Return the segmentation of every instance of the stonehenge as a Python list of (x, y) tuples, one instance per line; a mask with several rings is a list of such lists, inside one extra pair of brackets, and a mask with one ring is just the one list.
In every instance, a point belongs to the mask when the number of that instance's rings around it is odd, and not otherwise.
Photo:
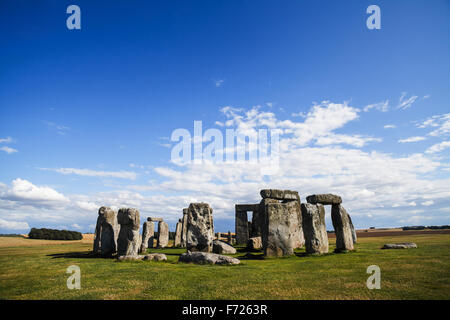
[(213, 210), (207, 203), (191, 203), (188, 209), (187, 230), (186, 243), (186, 247), (188, 251), (193, 251), (212, 252), (213, 246), (214, 234), (214, 230), (212, 214)]
[(103, 256), (111, 255), (117, 251), (117, 241), (119, 233), (119, 225), (117, 219), (117, 213), (109, 207), (102, 206), (104, 207), (99, 208), (97, 222), (95, 231), (93, 253), (99, 253)]
[(133, 208), (121, 208), (118, 212), (117, 219), (120, 226), (120, 230), (117, 243), (117, 254), (119, 257), (123, 255), (126, 256), (134, 256), (138, 254), (140, 236), (139, 238), (140, 219), (140, 215), (138, 210)]
[[(235, 240), (230, 230), (226, 233), (214, 233), (213, 210), (208, 203), (192, 203), (182, 210), (182, 218), (176, 223), (173, 247), (185, 247), (187, 252), (181, 256), (179, 261), (199, 263), (228, 264), (235, 264), (234, 259), (220, 254), (236, 254), (234, 243), (249, 250), (263, 250), (264, 257), (279, 257), (293, 255), (295, 249), (305, 247), (306, 254), (323, 254), (329, 252), (329, 244), (325, 221), (325, 205), (331, 205), (331, 219), (336, 237), (336, 252), (345, 252), (353, 250), (357, 240), (356, 233), (351, 217), (342, 205), (342, 197), (332, 194), (314, 194), (306, 197), (307, 203), (301, 203), (298, 192), (290, 190), (264, 189), (260, 191), (261, 199), (258, 204), (235, 204)], [(133, 208), (121, 208), (117, 213), (109, 207), (104, 206), (99, 209), (92, 252), (106, 256), (110, 256), (117, 252), (118, 260), (166, 260), (164, 255), (155, 253), (147, 254), (147, 248), (154, 248), (155, 223), (158, 222), (157, 248), (166, 248), (169, 243), (169, 226), (161, 217), (150, 217), (143, 223), (142, 235), (139, 234), (140, 224), (140, 212)], [(409, 246), (402, 244), (387, 244), (385, 248), (400, 248)], [(248, 211), (252, 214), (249, 222)]]

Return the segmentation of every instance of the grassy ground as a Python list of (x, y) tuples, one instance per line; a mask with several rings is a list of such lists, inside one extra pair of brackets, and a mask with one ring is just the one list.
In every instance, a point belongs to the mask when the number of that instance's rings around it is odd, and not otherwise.
[[(81, 241), (67, 242), (63, 245), (51, 242), (29, 245), (36, 240), (26, 239), (28, 244), (22, 242), (5, 246), (0, 245), (0, 299), (7, 299), (450, 299), (450, 235), (434, 235), (417, 235), (405, 237), (360, 238), (355, 252), (340, 254), (331, 253), (323, 256), (304, 256), (304, 250), (298, 250), (295, 257), (275, 259), (263, 259), (260, 253), (239, 252), (235, 256), (241, 259), (241, 264), (236, 266), (191, 265), (177, 262), (179, 255), (186, 250), (172, 248), (148, 251), (166, 253), (168, 262), (138, 261), (119, 262), (113, 259), (91, 258), (88, 254), (92, 244)], [(381, 269), (381, 290), (367, 290), (366, 283), (368, 276), (366, 270), (369, 265), (378, 265)], [(79, 265), (81, 272), (81, 290), (68, 290), (66, 268), (71, 265)], [(404, 250), (379, 250), (385, 242), (416, 242), (419, 248)], [(0, 243), (4, 242), (6, 238), (0, 238)]]

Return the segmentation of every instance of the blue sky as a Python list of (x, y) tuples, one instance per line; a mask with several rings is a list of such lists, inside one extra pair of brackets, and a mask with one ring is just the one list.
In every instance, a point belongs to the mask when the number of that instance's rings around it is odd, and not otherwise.
[[(128, 1), (35, 1), (5, 0), (0, 2), (0, 166), (0, 233), (25, 232), (31, 227), (54, 227), (93, 232), (99, 205), (127, 206), (139, 208), (142, 216), (163, 216), (172, 228), (189, 202), (206, 201), (213, 207), (216, 231), (234, 230), (234, 203), (259, 203), (261, 188), (298, 189), (303, 202), (308, 194), (333, 192), (340, 194), (357, 227), (450, 224), (450, 107), (450, 5), (448, 1), (282, 1)], [(256, 129), (269, 126), (283, 131), (282, 171), (277, 176), (261, 176), (248, 164), (230, 166), (222, 165), (178, 166), (169, 160), (174, 143), (168, 139), (176, 128), (185, 128), (192, 132), (194, 120), (202, 120), (204, 128)], [(66, 7), (76, 3), (81, 9), (81, 30), (68, 30)], [(381, 8), (381, 30), (368, 30), (366, 8), (373, 3)]]

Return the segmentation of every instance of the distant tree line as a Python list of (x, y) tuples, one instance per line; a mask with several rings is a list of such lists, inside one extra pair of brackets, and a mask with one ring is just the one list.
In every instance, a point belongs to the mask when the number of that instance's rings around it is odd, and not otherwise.
[(433, 229), (437, 230), (440, 229), (450, 229), (450, 226), (448, 225), (444, 225), (442, 226), (410, 226), (402, 227), (402, 230), (416, 230)]
[(35, 239), (58, 240), (81, 240), (83, 235), (79, 232), (75, 231), (61, 230), (41, 228), (32, 228), (27, 236), (31, 239)]

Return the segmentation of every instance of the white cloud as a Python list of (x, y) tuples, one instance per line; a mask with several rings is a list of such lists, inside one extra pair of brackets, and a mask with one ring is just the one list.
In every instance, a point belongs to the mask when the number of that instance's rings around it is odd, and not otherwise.
[(98, 177), (106, 177), (126, 179), (135, 180), (137, 177), (137, 173), (130, 171), (97, 171), (89, 169), (67, 168), (39, 168), (42, 170), (54, 171), (65, 175), (72, 174), (83, 176)]
[(444, 150), (445, 149), (450, 147), (450, 141), (446, 141), (439, 143), (435, 144), (427, 149), (425, 152), (428, 154), (431, 154), (440, 152)]
[(390, 124), (385, 125), (383, 128), (386, 129), (396, 128), (396, 125)]
[(13, 180), (10, 188), (0, 193), (0, 198), (12, 201), (17, 201), (26, 203), (29, 202), (67, 202), (68, 200), (64, 195), (49, 187), (45, 186), (36, 186), (30, 182), (23, 179), (18, 178)]
[(0, 138), (0, 143), (11, 143), (13, 141), (11, 137), (8, 137), (4, 138)]
[(399, 102), (396, 108), (404, 110), (408, 108), (417, 100), (418, 96), (411, 96), (408, 98), (406, 98), (407, 93), (405, 92), (403, 92), (399, 100)]
[(21, 230), (30, 229), (30, 228), (27, 222), (12, 221), (8, 221), (3, 219), (0, 219), (0, 229), (13, 230)]
[(8, 154), (14, 153), (19, 151), (13, 148), (11, 148), (7, 146), (2, 146), (4, 147), (0, 147), (0, 150), (6, 152)]
[(430, 206), (434, 204), (434, 201), (432, 200), (427, 200), (429, 201), (425, 201), (421, 203), (421, 205), (426, 206)]
[(217, 80), (214, 80), (214, 83), (216, 87), (221, 87), (223, 84), (225, 80), (221, 79)]
[(75, 204), (80, 208), (87, 211), (97, 211), (100, 206), (92, 202), (86, 201), (76, 201)]
[(406, 143), (417, 142), (421, 141), (426, 140), (426, 137), (420, 136), (413, 136), (415, 137), (411, 137), (403, 139), (398, 140), (399, 143)]
[(380, 111), (383, 112), (387, 112), (389, 108), (389, 100), (386, 100), (386, 101), (368, 105), (363, 108), (363, 111), (366, 112), (370, 111), (371, 109), (375, 109)]
[(60, 125), (53, 122), (47, 121), (43, 121), (43, 122), (49, 129), (54, 130), (60, 135), (66, 135), (69, 130), (70, 132), (70, 127), (64, 125)]
[(448, 114), (436, 115), (430, 117), (423, 121), (419, 122), (416, 123), (417, 127), (422, 128), (433, 128), (435, 129), (428, 134), (428, 135), (436, 137), (436, 136), (440, 136), (449, 134), (450, 132), (450, 113), (446, 113)]

